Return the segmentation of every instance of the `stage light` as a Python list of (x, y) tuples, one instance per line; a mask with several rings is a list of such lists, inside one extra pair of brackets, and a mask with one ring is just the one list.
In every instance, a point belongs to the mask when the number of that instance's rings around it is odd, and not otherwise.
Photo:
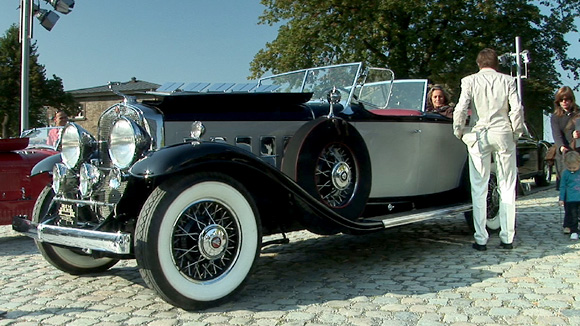
[(34, 14), (40, 22), (40, 23), (46, 30), (51, 31), (54, 26), (60, 17), (55, 13), (53, 11), (49, 11), (44, 9), (36, 9), (34, 13)]
[(75, 3), (74, 0), (44, 0), (48, 3), (57, 11), (63, 14), (68, 14), (74, 6)]

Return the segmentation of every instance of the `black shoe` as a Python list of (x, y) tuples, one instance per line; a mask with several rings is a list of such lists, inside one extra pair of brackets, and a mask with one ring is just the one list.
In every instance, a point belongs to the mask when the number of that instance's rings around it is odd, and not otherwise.
[(472, 246), (472, 248), (477, 250), (480, 251), (486, 251), (487, 249), (486, 245), (482, 245), (475, 243), (473, 243)]
[(500, 248), (503, 249), (509, 250), (513, 249), (513, 244), (511, 243), (505, 243), (501, 242), (500, 244)]

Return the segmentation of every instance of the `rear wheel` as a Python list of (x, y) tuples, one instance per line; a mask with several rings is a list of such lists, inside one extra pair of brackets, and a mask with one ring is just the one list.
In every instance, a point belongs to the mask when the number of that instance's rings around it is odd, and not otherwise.
[(142, 277), (149, 286), (158, 292), (165, 301), (187, 310), (201, 309), (218, 303), (229, 298), (240, 289), (250, 273), (259, 254), (261, 239), (261, 228), (256, 206), (248, 191), (238, 182), (229, 176), (217, 173), (200, 173), (170, 180), (153, 191), (143, 207), (138, 220), (135, 236), (135, 252)]
[[(54, 266), (59, 269), (70, 274), (76, 275), (101, 272), (107, 270), (116, 264), (119, 260), (110, 258), (95, 258), (82, 252), (80, 249), (62, 247), (38, 241), (35, 241), (40, 252), (45, 259)], [(51, 217), (53, 210), (52, 200), (54, 197), (54, 193), (51, 187), (47, 185), (40, 194), (34, 206), (32, 217), (32, 221), (37, 224)]]
[[(486, 227), (489, 232), (498, 232), (500, 228), (499, 213), (500, 196), (498, 188), (497, 179), (496, 175), (493, 173), (491, 173), (488, 185), (488, 190), (486, 202), (487, 206), (487, 216)], [(464, 214), (465, 219), (468, 226), (471, 231), (474, 232), (473, 216), (473, 212), (471, 211)]]
[(500, 229), (499, 212), (500, 198), (500, 194), (498, 188), (497, 179), (496, 175), (492, 173), (490, 176), (488, 187), (488, 191), (486, 203), (487, 203), (487, 219), (486, 226), (488, 230), (492, 232), (496, 232)]

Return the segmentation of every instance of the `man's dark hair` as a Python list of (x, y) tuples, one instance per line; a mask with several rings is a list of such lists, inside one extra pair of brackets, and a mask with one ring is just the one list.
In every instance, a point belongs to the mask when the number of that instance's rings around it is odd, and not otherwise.
[(482, 50), (481, 50), (478, 55), (476, 61), (480, 69), (483, 68), (491, 68), (497, 70), (499, 66), (499, 62), (498, 57), (496, 51), (490, 48), (486, 48)]

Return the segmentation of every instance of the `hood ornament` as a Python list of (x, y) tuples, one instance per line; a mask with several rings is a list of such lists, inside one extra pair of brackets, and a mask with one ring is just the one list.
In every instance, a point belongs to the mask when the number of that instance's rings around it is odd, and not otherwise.
[(335, 117), (334, 113), (334, 109), (333, 106), (339, 103), (341, 99), (341, 95), (339, 90), (337, 90), (335, 86), (333, 89), (329, 91), (328, 96), (327, 94), (327, 99), (330, 105), (329, 114), (328, 113), (328, 118), (333, 118)]
[(113, 82), (109, 81), (107, 85), (108, 85), (109, 90), (110, 90), (115, 94), (124, 98), (124, 103), (127, 104), (136, 103), (137, 101), (136, 97), (135, 96), (131, 96), (121, 93), (117, 88), (116, 90), (114, 86), (118, 86), (122, 84), (119, 82)]

